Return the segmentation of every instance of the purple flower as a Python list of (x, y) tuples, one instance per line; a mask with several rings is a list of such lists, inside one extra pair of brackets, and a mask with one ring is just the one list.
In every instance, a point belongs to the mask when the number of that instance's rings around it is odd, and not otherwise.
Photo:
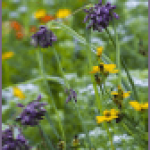
[(31, 36), (32, 40), (31, 38), (31, 44), (35, 46), (35, 47), (39, 46), (43, 48), (47, 48), (48, 46), (52, 46), (52, 43), (55, 41), (57, 41), (57, 37), (54, 35), (52, 31), (47, 29), (46, 27), (42, 25), (42, 26), (39, 27), (39, 31), (35, 33), (35, 34)]
[[(31, 102), (25, 107), (24, 108), (22, 112), (16, 119), (16, 121), (22, 122), (20, 123), (23, 125), (28, 125), (33, 126), (38, 125), (40, 119), (41, 121), (45, 115), (46, 111), (43, 107), (43, 106), (47, 105), (47, 103), (41, 102), (40, 103), (41, 97), (41, 95), (39, 95), (37, 99), (38, 100), (35, 100)], [(19, 105), (18, 103), (19, 107), (21, 104)]]
[(12, 129), (9, 128), (3, 131), (2, 132), (2, 150), (20, 150), (24, 149), (26, 150), (30, 150), (31, 148), (28, 144), (28, 143), (24, 136), (20, 133), (19, 133), (15, 139)]
[(66, 102), (67, 104), (70, 100), (71, 102), (72, 97), (75, 101), (76, 103), (77, 101), (77, 93), (72, 89), (68, 90), (70, 89), (65, 89), (66, 94), (68, 94), (68, 96), (66, 100)]
[(111, 6), (111, 4), (109, 1), (106, 5), (102, 5), (102, 0), (100, 0), (98, 4), (97, 4), (93, 7), (92, 7), (88, 10), (86, 9), (84, 10), (87, 14), (85, 18), (84, 19), (84, 23), (88, 21), (89, 21), (89, 23), (87, 27), (89, 30), (89, 28), (93, 28), (93, 30), (99, 30), (97, 31), (101, 32), (103, 28), (104, 29), (108, 27), (109, 23), (113, 18), (113, 17), (117, 19), (119, 19), (119, 17), (116, 13), (112, 12), (114, 11), (112, 10), (116, 8), (116, 6)]

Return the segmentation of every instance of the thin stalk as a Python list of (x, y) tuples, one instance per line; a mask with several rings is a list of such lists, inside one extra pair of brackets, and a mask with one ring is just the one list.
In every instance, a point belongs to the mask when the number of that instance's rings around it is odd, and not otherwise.
[(104, 125), (106, 129), (107, 133), (109, 137), (109, 139), (111, 143), (111, 149), (114, 150), (115, 150), (113, 143), (112, 137), (110, 132), (109, 131), (109, 127), (108, 129), (107, 124), (108, 123), (104, 122)]
[[(109, 131), (109, 127), (108, 129), (107, 124), (108, 123), (104, 122), (104, 127), (106, 128), (108, 136), (109, 136), (109, 139), (111, 143), (111, 149), (114, 150), (115, 150), (113, 143), (112, 136), (110, 132)], [(103, 99), (105, 101), (106, 100), (103, 94), (102, 93), (102, 88), (101, 90), (101, 94), (100, 95), (101, 99)], [(105, 81), (104, 83), (104, 92), (105, 90)]]
[(87, 142), (89, 143), (89, 150), (91, 150), (92, 146), (88, 132), (85, 126), (85, 125), (82, 120), (83, 120), (81, 116), (77, 105), (75, 103), (75, 107), (77, 111), (79, 119), (80, 119), (82, 126), (87, 138)]
[(121, 85), (121, 72), (120, 59), (120, 47), (118, 39), (118, 34), (117, 33), (115, 24), (114, 23), (114, 27), (116, 42), (116, 61), (117, 67), (119, 71), (118, 74), (118, 85)]
[[(93, 85), (95, 93), (96, 101), (99, 111), (100, 111), (100, 116), (102, 113), (102, 107), (101, 100), (102, 100), (101, 93), (99, 98), (98, 90), (96, 84), (96, 83), (92, 74), (91, 73), (91, 78)], [(91, 50), (90, 47), (88, 47), (87, 58), (88, 56), (89, 64), (89, 69), (91, 70), (93, 65), (92, 64)], [(111, 146), (112, 150), (114, 150), (114, 149), (111, 137), (109, 130), (107, 127), (107, 126), (104, 122), (104, 125), (107, 131), (109, 138), (111, 142)], [(90, 38), (86, 40), (89, 42), (89, 46), (91, 44)]]
[(62, 78), (63, 78), (65, 83), (68, 89), (69, 87), (68, 81), (67, 81), (63, 70), (61, 64), (57, 53), (54, 47), (53, 46), (53, 51), (55, 56), (58, 63), (59, 68), (58, 66), (60, 73), (61, 71)]
[[(44, 78), (42, 77), (36, 77), (38, 78), (31, 79), (24, 82), (22, 82), (18, 84), (14, 84), (13, 86), (9, 86), (5, 88), (1, 89), (4, 90), (6, 90), (10, 88), (13, 88), (15, 86), (19, 86), (17, 85), (24, 84), (33, 83), (41, 81), (43, 81)], [(47, 80), (60, 83), (60, 84), (62, 83), (58, 81), (58, 78), (53, 77), (46, 75), (45, 78)]]
[[(67, 87), (68, 88), (70, 88), (69, 84), (65, 77), (65, 74), (62, 68), (58, 55), (55, 49), (56, 48), (53, 48), (54, 54), (57, 60), (60, 72), (61, 72), (62, 78), (64, 78), (65, 84)], [(87, 140), (89, 143), (91, 149), (91, 142), (90, 142), (88, 134), (84, 124), (82, 121), (83, 120), (81, 116), (77, 106), (76, 105), (75, 103), (75, 107), (77, 111), (79, 119), (80, 119), (83, 129), (86, 134)]]
[[(54, 148), (50, 140), (42, 129), (43, 128), (39, 125), (38, 124), (39, 131), (43, 139), (44, 144), (46, 148), (48, 145), (49, 149), (50, 148), (53, 150), (54, 150)], [(47, 142), (47, 146), (46, 147), (46, 144)], [(45, 142), (46, 140), (46, 143)]]
[(62, 135), (62, 136), (64, 140), (65, 141), (66, 141), (65, 138), (65, 136), (63, 128), (61, 123), (61, 119), (58, 113), (57, 108), (54, 101), (50, 88), (50, 86), (48, 84), (46, 79), (45, 78), (45, 74), (43, 64), (43, 56), (40, 50), (39, 49), (37, 53), (38, 55), (39, 68), (42, 78), (43, 76), (44, 84), (45, 85), (47, 89), (48, 95), (50, 95), (52, 102), (52, 103), (54, 107), (55, 112), (58, 118), (59, 125)]

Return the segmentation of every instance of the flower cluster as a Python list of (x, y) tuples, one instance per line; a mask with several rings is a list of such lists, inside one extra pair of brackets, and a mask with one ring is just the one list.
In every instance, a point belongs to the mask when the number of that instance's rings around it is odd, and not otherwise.
[(84, 20), (85, 23), (88, 20), (90, 20), (90, 22), (88, 26), (86, 27), (89, 28), (93, 28), (93, 30), (98, 30), (99, 32), (103, 31), (101, 30), (107, 28), (107, 27), (109, 24), (109, 23), (113, 18), (114, 16), (117, 19), (119, 19), (119, 17), (115, 12), (111, 11), (117, 7), (115, 6), (111, 6), (111, 4), (109, 1), (106, 5), (102, 5), (102, 0), (100, 0), (98, 4), (97, 4), (93, 7), (92, 7), (88, 10), (86, 9), (84, 10), (87, 14)]
[(96, 117), (97, 123), (101, 123), (105, 121), (108, 122), (110, 122), (114, 119), (118, 118), (118, 116), (119, 112), (117, 110), (113, 109), (109, 110), (111, 111), (106, 110), (103, 112), (103, 116), (98, 116)]
[(31, 44), (34, 45), (36, 48), (38, 45), (43, 48), (47, 48), (48, 46), (52, 46), (52, 42), (56, 41), (57, 39), (56, 37), (51, 30), (49, 30), (44, 26), (43, 25), (39, 27), (39, 31), (37, 32), (33, 35), (32, 35), (31, 39), (32, 37)]
[(71, 102), (72, 97), (75, 101), (76, 103), (77, 101), (77, 93), (72, 89), (68, 90), (70, 89), (66, 89), (65, 91), (67, 95), (68, 93), (68, 96), (66, 100), (66, 102), (67, 104), (70, 100)]
[(15, 139), (12, 129), (9, 128), (3, 131), (2, 132), (2, 150), (23, 150), (21, 149), (29, 150), (31, 149), (29, 145), (28, 144), (28, 143), (25, 138), (20, 132)]
[(35, 100), (29, 103), (26, 107), (24, 105), (20, 104), (18, 104), (18, 107), (25, 107), (22, 113), (16, 118), (16, 122), (17, 121), (21, 122), (22, 125), (28, 125), (33, 126), (38, 125), (40, 119), (41, 121), (45, 115), (46, 111), (47, 110), (43, 109), (43, 106), (47, 105), (47, 103), (40, 102), (41, 98), (41, 95), (38, 95), (40, 96), (36, 99), (38, 100)]

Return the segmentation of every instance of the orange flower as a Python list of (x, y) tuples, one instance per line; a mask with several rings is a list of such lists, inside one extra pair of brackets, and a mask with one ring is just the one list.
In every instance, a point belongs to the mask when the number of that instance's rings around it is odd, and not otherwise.
[(30, 32), (36, 32), (37, 31), (37, 27), (32, 25), (30, 28)]
[(11, 24), (12, 29), (16, 30), (17, 31), (21, 31), (21, 25), (16, 21), (12, 21)]
[(16, 35), (17, 40), (18, 39), (22, 39), (24, 35), (23, 34), (22, 32), (17, 32)]
[(41, 22), (44, 23), (46, 23), (52, 20), (56, 19), (56, 17), (49, 15), (44, 16), (42, 19), (41, 17)]

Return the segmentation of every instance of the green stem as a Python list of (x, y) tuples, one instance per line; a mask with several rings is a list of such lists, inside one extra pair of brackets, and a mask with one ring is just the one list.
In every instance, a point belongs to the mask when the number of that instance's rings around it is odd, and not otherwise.
[(109, 139), (111, 143), (111, 149), (114, 150), (115, 150), (113, 143), (112, 137), (110, 132), (109, 131), (109, 127), (108, 129), (107, 124), (108, 123), (104, 122), (104, 125), (106, 129), (107, 133), (109, 137)]
[(60, 73), (61, 71), (62, 78), (63, 78), (65, 83), (67, 87), (68, 88), (69, 88), (69, 84), (67, 80), (66, 79), (65, 75), (60, 62), (58, 55), (54, 47), (53, 50), (53, 51), (57, 61), (58, 63)]
[(50, 140), (42, 129), (43, 128), (39, 125), (38, 124), (39, 131), (41, 135), (44, 140), (43, 140), (45, 147), (46, 145), (45, 144), (45, 140), (46, 142), (48, 147), (52, 149), (53, 150), (54, 150), (54, 148)]
[(117, 33), (115, 24), (114, 23), (114, 28), (116, 40), (116, 62), (118, 70), (119, 70), (118, 75), (118, 85), (121, 85), (121, 72), (120, 59), (120, 47), (118, 39), (118, 34)]
[[(1, 89), (4, 90), (6, 90), (10, 88), (13, 88), (15, 86), (19, 86), (17, 85), (24, 84), (33, 83), (41, 81), (43, 81), (44, 78), (42, 77), (36, 77), (38, 78), (28, 80), (24, 82), (22, 82), (18, 84), (14, 84), (13, 86), (9, 86), (5, 88)], [(45, 78), (45, 80), (47, 80), (59, 83), (60, 84), (62, 83), (58, 81), (58, 78), (53, 77), (46, 75)]]
[(42, 76), (44, 81), (44, 85), (45, 85), (47, 89), (48, 95), (50, 95), (52, 102), (52, 103), (54, 107), (55, 112), (58, 118), (59, 125), (62, 135), (62, 136), (64, 140), (65, 141), (66, 141), (65, 138), (64, 131), (61, 123), (61, 119), (57, 110), (57, 108), (54, 101), (50, 88), (50, 86), (48, 84), (46, 78), (45, 80), (45, 76), (43, 64), (43, 56), (40, 50), (38, 50), (38, 53), (36, 54), (38, 54), (39, 68), (41, 75)]
[[(64, 78), (65, 86), (66, 84), (67, 88), (70, 88), (69, 84), (65, 77), (65, 74), (63, 70), (60, 62), (59, 59), (58, 55), (55, 49), (56, 48), (53, 48), (54, 54), (56, 58), (58, 63), (59, 69), (62, 75), (62, 78)], [(75, 103), (75, 107), (77, 111), (79, 119), (80, 119), (83, 129), (86, 134), (87, 140), (90, 144), (89, 143), (90, 147), (91, 149), (91, 142), (90, 142), (88, 134), (84, 124), (82, 120), (83, 120), (81, 116), (77, 106), (76, 105)]]

